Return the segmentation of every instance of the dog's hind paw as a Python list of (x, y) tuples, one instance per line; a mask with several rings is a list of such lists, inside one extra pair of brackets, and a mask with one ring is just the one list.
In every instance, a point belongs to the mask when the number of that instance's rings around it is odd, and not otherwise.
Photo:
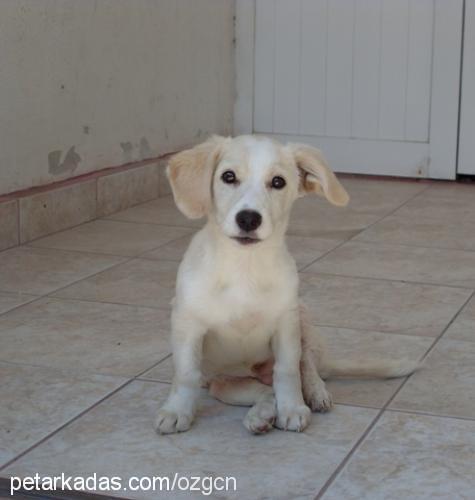
[(155, 422), (155, 428), (158, 434), (168, 434), (187, 431), (190, 428), (193, 421), (193, 415), (189, 414), (180, 414), (176, 412), (172, 411), (166, 410), (162, 408), (158, 411)]
[(262, 434), (270, 431), (273, 427), (275, 421), (276, 415), (275, 401), (267, 401), (258, 403), (249, 410), (244, 419), (243, 423), (247, 430), (254, 434)]
[(308, 391), (304, 391), (304, 402), (308, 405), (312, 412), (321, 412), (323, 413), (331, 410), (333, 406), (333, 402), (332, 397), (329, 391), (323, 386), (315, 386)]

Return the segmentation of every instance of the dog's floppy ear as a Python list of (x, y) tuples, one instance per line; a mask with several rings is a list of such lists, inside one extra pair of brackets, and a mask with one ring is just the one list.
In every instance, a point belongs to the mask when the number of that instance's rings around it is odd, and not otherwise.
[(170, 160), (167, 169), (167, 175), (171, 185), (176, 204), (183, 214), (191, 219), (197, 219), (203, 217), (208, 213), (211, 206), (212, 198), (211, 187), (214, 171), (219, 159), (225, 138), (218, 136), (213, 136), (205, 142), (191, 149), (183, 151), (173, 156)]
[(293, 155), (300, 174), (300, 183), (299, 190), (302, 195), (310, 193), (315, 193), (325, 196), (332, 204), (340, 206), (347, 206), (350, 197), (329, 167), (320, 150), (303, 144), (293, 143), (289, 143), (288, 146)]

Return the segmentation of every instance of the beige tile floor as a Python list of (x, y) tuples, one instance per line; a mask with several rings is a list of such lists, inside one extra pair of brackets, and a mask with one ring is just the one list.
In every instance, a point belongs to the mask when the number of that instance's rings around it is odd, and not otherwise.
[[(251, 437), (240, 424), (246, 409), (221, 404), (204, 395), (195, 427), (187, 434), (157, 437), (152, 427), (154, 413), (167, 394), (172, 373), (168, 340), (170, 303), (177, 266), (197, 225), (178, 214), (170, 197), (148, 202), (104, 219), (85, 224), (0, 253), (0, 476), (73, 474), (77, 476), (93, 474), (123, 477), (174, 474), (236, 476), (238, 491), (215, 494), (220, 498), (323, 498), (328, 499), (473, 498), (475, 476), (475, 185), (347, 178), (343, 180), (353, 200), (346, 209), (333, 208), (317, 197), (299, 200), (291, 218), (289, 245), (301, 272), (301, 293), (332, 355), (357, 359), (366, 356), (425, 358), (425, 368), (407, 379), (329, 381), (336, 405), (331, 413), (315, 415), (309, 428), (300, 435), (276, 430), (265, 436)], [(123, 491), (112, 494), (129, 498), (157, 498), (157, 493)]]

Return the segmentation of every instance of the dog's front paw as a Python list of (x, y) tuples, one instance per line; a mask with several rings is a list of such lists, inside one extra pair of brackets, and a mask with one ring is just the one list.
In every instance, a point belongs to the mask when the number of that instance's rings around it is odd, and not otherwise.
[(155, 429), (160, 434), (168, 434), (187, 431), (190, 428), (193, 421), (193, 416), (192, 414), (174, 411), (163, 408), (158, 411), (155, 422)]
[(304, 430), (310, 423), (311, 413), (310, 409), (305, 405), (299, 405), (289, 408), (283, 408), (278, 410), (278, 414), (275, 426), (284, 430), (300, 432)]

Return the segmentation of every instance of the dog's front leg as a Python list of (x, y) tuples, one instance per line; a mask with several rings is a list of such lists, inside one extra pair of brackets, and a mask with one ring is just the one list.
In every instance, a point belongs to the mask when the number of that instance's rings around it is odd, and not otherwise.
[(200, 392), (201, 380), (201, 362), (203, 338), (206, 330), (193, 321), (174, 313), (172, 317), (172, 344), (174, 367), (174, 377), (172, 387), (167, 400), (163, 406), (158, 412), (155, 425), (158, 433), (165, 434), (185, 431), (190, 428), (194, 417), (196, 403)]
[(282, 429), (300, 432), (306, 428), (310, 421), (311, 413), (309, 408), (305, 405), (302, 393), (300, 371), (301, 349), (301, 342), (300, 323), (297, 309), (288, 312), (280, 322), (272, 341), (272, 347), (275, 360), (273, 376), (273, 383), (277, 407), (277, 415), (276, 426)]

